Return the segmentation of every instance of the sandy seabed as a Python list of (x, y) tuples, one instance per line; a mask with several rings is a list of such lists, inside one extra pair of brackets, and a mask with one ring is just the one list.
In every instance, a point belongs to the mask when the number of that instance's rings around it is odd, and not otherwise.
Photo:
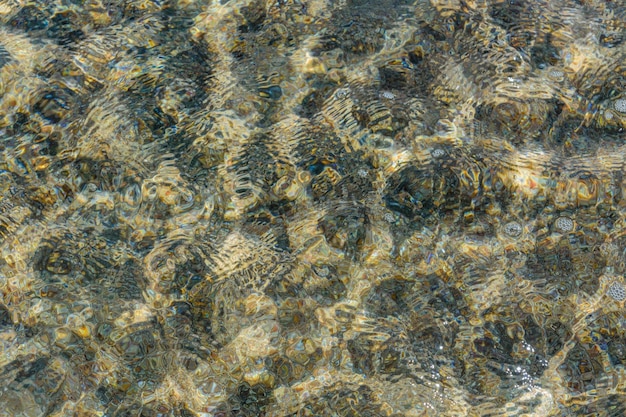
[(626, 196), (624, 128), (626, 124), (626, 5), (621, 1), (378, 0), (105, 1), (0, 1), (0, 417), (86, 416), (410, 416), (626, 416)]

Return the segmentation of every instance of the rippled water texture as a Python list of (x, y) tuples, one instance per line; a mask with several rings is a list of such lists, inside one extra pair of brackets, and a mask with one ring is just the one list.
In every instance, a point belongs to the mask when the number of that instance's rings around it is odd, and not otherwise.
[(0, 417), (125, 416), (362, 416), (626, 416), (626, 147), (626, 6), (622, 0), (417, 0), (267, 0), (119, 0), (0, 0)]

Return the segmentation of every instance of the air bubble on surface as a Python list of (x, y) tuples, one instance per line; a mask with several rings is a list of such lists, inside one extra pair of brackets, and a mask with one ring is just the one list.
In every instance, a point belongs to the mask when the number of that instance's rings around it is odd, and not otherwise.
[(341, 88), (335, 91), (335, 98), (339, 100), (342, 100), (346, 98), (350, 95), (349, 90), (345, 88)]
[(563, 79), (564, 75), (563, 71), (555, 69), (549, 70), (548, 77), (553, 80), (560, 81)]
[(513, 221), (508, 223), (504, 226), (504, 230), (506, 234), (512, 237), (517, 237), (521, 235), (522, 231), (522, 226), (517, 222)]
[(626, 113), (626, 99), (619, 99), (614, 102), (614, 109), (621, 113)]
[(563, 216), (556, 219), (554, 225), (557, 231), (561, 233), (566, 233), (571, 232), (574, 228), (574, 223), (572, 219)]
[(626, 299), (626, 288), (621, 283), (615, 282), (609, 287), (609, 288), (607, 292), (608, 295), (612, 298), (617, 301), (622, 301)]
[(442, 149), (434, 149), (431, 153), (431, 155), (435, 158), (440, 158), (444, 156), (446, 154), (444, 150)]

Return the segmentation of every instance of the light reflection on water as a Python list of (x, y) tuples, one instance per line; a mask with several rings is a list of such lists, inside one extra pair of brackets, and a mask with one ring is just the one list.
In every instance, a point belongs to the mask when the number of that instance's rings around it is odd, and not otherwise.
[(531, 2), (396, 1), (130, 1), (75, 3), (42, 1), (0, 3), (0, 370), (0, 416), (209, 416), (624, 415), (623, 368), (626, 362), (624, 233), (624, 130), (626, 118), (624, 42), (626, 8), (619, 2), (558, 0)]

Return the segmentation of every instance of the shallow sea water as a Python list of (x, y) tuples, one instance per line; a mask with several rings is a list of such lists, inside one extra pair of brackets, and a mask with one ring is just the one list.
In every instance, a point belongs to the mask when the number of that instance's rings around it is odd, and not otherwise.
[(606, 0), (418, 0), (226, 0), (216, 1), (170, 0), (0, 0), (0, 417), (87, 416), (394, 416), (626, 416), (626, 177), (626, 3)]

